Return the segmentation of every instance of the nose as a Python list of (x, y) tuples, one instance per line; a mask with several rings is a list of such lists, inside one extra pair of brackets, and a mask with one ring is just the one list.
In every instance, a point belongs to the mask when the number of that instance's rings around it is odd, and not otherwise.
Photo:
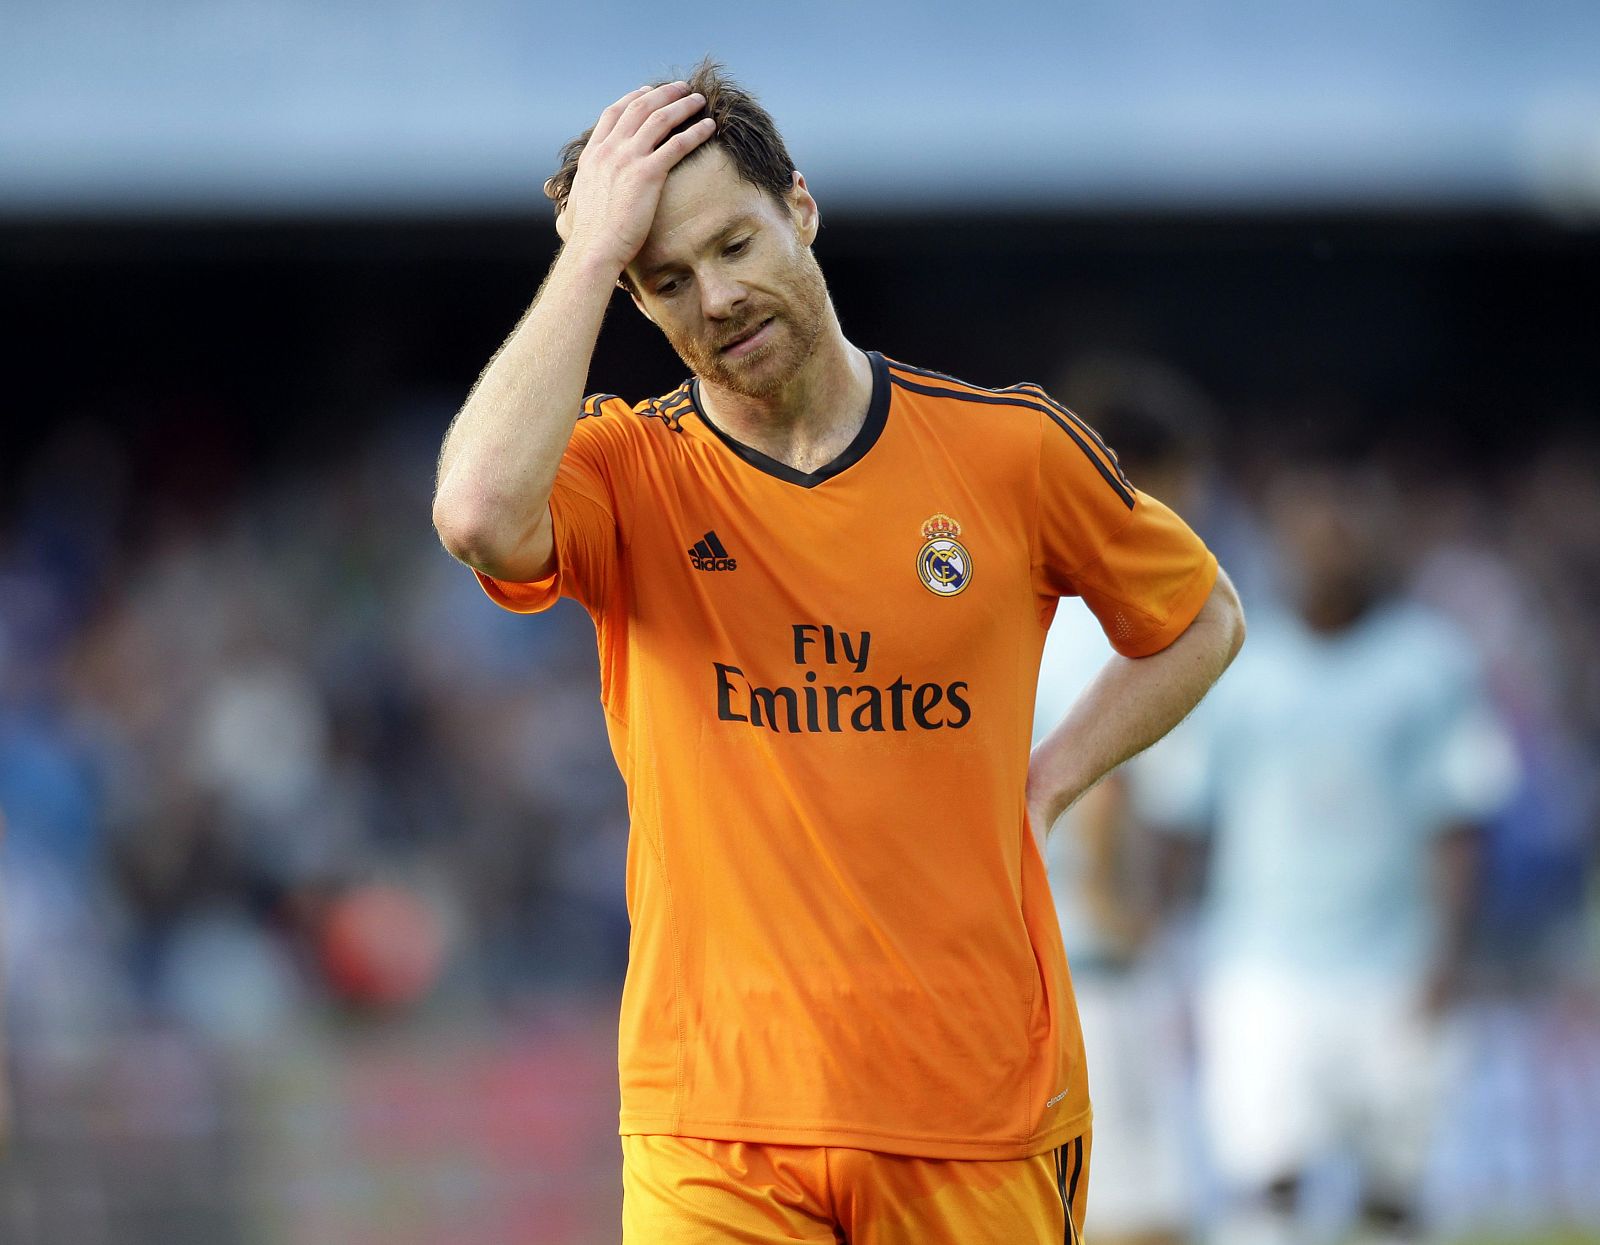
[(700, 273), (698, 282), (703, 314), (708, 320), (726, 320), (735, 316), (746, 295), (743, 285), (719, 266)]

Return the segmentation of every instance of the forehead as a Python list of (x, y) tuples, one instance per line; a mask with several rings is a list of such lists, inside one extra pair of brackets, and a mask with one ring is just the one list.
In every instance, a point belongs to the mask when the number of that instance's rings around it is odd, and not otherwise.
[(769, 195), (740, 177), (731, 159), (719, 145), (692, 155), (668, 175), (648, 237), (633, 266), (644, 270), (687, 258), (715, 237), (732, 222), (746, 216), (774, 213), (777, 209)]

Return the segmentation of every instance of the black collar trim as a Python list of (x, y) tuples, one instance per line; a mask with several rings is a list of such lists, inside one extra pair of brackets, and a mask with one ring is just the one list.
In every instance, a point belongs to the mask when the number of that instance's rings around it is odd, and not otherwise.
[(885, 427), (891, 395), (891, 387), (887, 365), (881, 354), (872, 350), (868, 354), (873, 376), (872, 395), (865, 420), (850, 444), (834, 459), (813, 472), (802, 472), (736, 440), (709, 419), (700, 401), (700, 388), (698, 378), (690, 384), (690, 396), (694, 410), (704, 424), (737, 456), (753, 467), (786, 482), (805, 488), (811, 488), (840, 474), (861, 460), (874, 446)]

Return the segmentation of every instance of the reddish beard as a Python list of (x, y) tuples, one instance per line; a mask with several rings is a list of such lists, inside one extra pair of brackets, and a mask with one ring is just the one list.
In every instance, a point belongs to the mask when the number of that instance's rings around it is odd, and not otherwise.
[[(810, 250), (803, 251), (781, 296), (758, 313), (743, 319), (737, 328), (717, 330), (713, 343), (697, 337), (668, 335), (670, 344), (692, 372), (704, 382), (752, 398), (768, 398), (782, 391), (807, 363), (825, 326), (828, 297), (825, 281)], [(723, 348), (754, 330), (769, 318), (773, 320), (770, 339), (738, 359), (723, 356)]]

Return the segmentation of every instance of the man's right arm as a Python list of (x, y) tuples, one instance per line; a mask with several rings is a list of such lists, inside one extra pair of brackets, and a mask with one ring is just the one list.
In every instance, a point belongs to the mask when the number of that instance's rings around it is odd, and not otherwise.
[(620, 274), (645, 242), (667, 174), (685, 155), (713, 135), (708, 119), (669, 139), (670, 131), (704, 105), (680, 82), (633, 91), (602, 113), (584, 152), (560, 228), (567, 241), (531, 308), (487, 366), (446, 435), (440, 458), (433, 510), (434, 524), (446, 549), (459, 560), (493, 578), (519, 583), (544, 578), (555, 568), (554, 535), (548, 500), (576, 419), (603, 316)]
[(563, 249), (530, 310), (490, 362), (449, 429), (441, 453), (433, 510), (433, 522), (446, 549), (460, 561), (496, 579), (524, 582), (547, 577), (554, 564), (553, 528), (548, 503), (560, 460), (574, 426), (603, 316), (621, 268)]

